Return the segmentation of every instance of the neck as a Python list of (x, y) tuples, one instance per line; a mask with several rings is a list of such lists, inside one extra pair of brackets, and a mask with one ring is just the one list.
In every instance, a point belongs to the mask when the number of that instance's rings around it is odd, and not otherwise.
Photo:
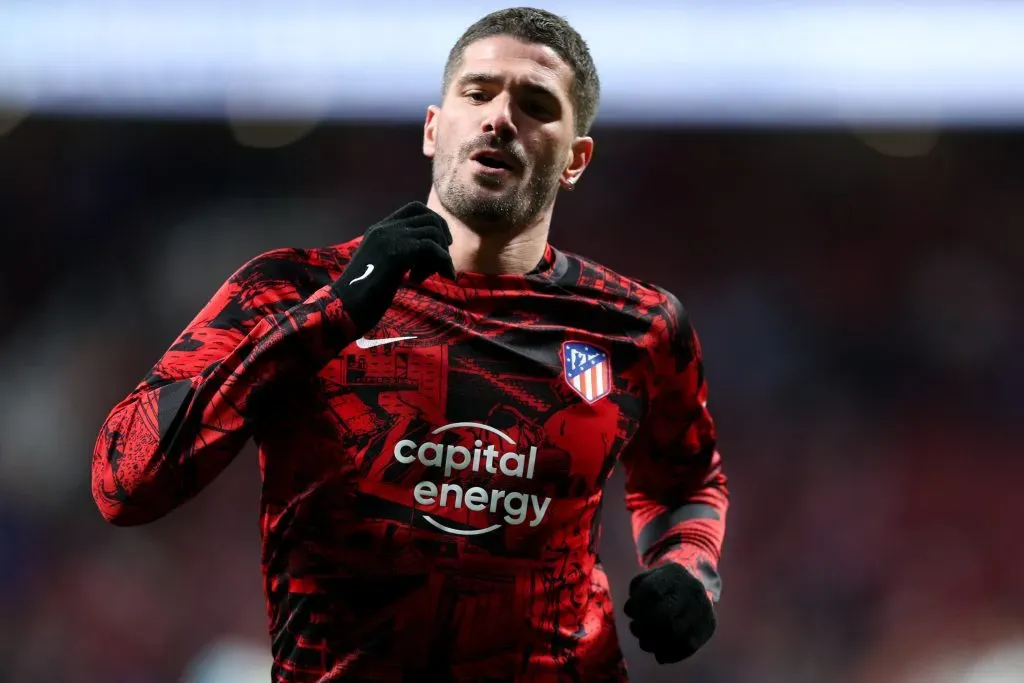
[(433, 187), (427, 201), (427, 206), (445, 218), (452, 234), (453, 242), (449, 249), (456, 272), (464, 272), (484, 274), (525, 274), (534, 269), (543, 257), (550, 229), (551, 207), (541, 212), (534, 221), (520, 228), (490, 234), (476, 230), (454, 216), (443, 207)]

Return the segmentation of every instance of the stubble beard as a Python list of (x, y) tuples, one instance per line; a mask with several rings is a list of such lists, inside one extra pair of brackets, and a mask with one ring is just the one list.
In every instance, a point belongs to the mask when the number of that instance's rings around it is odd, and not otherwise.
[[(514, 179), (491, 178), (483, 174), (465, 182), (459, 177), (460, 161), (468, 158), (470, 153), (439, 152), (434, 157), (432, 165), (432, 182), (441, 203), (446, 210), (472, 230), (482, 233), (508, 232), (520, 229), (532, 223), (553, 201), (557, 192), (559, 173), (553, 163), (535, 168), (525, 184), (519, 183)], [(511, 188), (499, 189), (506, 183), (512, 184)]]

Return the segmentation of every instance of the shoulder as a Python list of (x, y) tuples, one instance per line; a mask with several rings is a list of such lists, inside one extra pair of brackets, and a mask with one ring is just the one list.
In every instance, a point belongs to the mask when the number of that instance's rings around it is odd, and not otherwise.
[(232, 296), (255, 308), (277, 309), (282, 305), (289, 305), (304, 300), (336, 279), (349, 261), (359, 239), (333, 246), (311, 248), (283, 247), (266, 251), (251, 258), (240, 266), (229, 278), (227, 286)]
[(251, 258), (240, 266), (233, 276), (235, 280), (259, 279), (264, 280), (289, 279), (307, 273), (314, 274), (318, 271), (343, 269), (361, 238), (357, 238), (350, 241), (330, 246), (310, 248), (282, 247), (266, 251)]
[(701, 357), (700, 346), (688, 310), (676, 294), (664, 287), (652, 282), (620, 273), (600, 263), (571, 252), (562, 252), (568, 263), (565, 277), (578, 295), (600, 301), (604, 306), (621, 312), (630, 322), (630, 327), (635, 331), (631, 336), (636, 344), (644, 350), (649, 360), (657, 366), (668, 364), (684, 366)]
[(689, 312), (674, 293), (653, 283), (644, 283), (654, 294), (658, 301), (650, 310), (651, 326), (644, 344), (655, 358), (655, 366), (665, 364), (678, 371), (696, 361), (701, 362), (701, 349)]
[(579, 295), (600, 300), (646, 321), (653, 326), (662, 327), (674, 334), (679, 333), (688, 334), (690, 327), (689, 314), (678, 297), (673, 292), (652, 282), (620, 273), (604, 265), (575, 253), (561, 251), (567, 262), (566, 272), (563, 281), (574, 289)]

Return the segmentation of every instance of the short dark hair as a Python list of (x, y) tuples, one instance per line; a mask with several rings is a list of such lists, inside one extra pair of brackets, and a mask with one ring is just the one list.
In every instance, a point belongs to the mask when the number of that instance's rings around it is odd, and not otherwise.
[(462, 35), (450, 51), (445, 67), (442, 85), (442, 98), (447, 92), (455, 72), (459, 67), (464, 50), (471, 44), (479, 40), (495, 36), (508, 36), (523, 42), (547, 46), (556, 52), (572, 69), (574, 76), (570, 94), (574, 111), (574, 125), (577, 135), (586, 135), (595, 121), (600, 95), (600, 86), (598, 74), (587, 45), (582, 37), (565, 19), (545, 10), (526, 7), (516, 7), (493, 12), (474, 23)]

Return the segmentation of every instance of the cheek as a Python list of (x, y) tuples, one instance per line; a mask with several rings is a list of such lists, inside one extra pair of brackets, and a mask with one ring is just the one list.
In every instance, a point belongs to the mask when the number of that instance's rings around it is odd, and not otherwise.
[(436, 142), (438, 153), (450, 159), (455, 159), (458, 155), (463, 137), (456, 122), (447, 122), (440, 127), (437, 133)]
[(538, 167), (550, 172), (560, 172), (567, 165), (570, 158), (571, 151), (563, 144), (558, 140), (551, 139), (542, 141), (542, 155), (535, 157), (539, 160)]

